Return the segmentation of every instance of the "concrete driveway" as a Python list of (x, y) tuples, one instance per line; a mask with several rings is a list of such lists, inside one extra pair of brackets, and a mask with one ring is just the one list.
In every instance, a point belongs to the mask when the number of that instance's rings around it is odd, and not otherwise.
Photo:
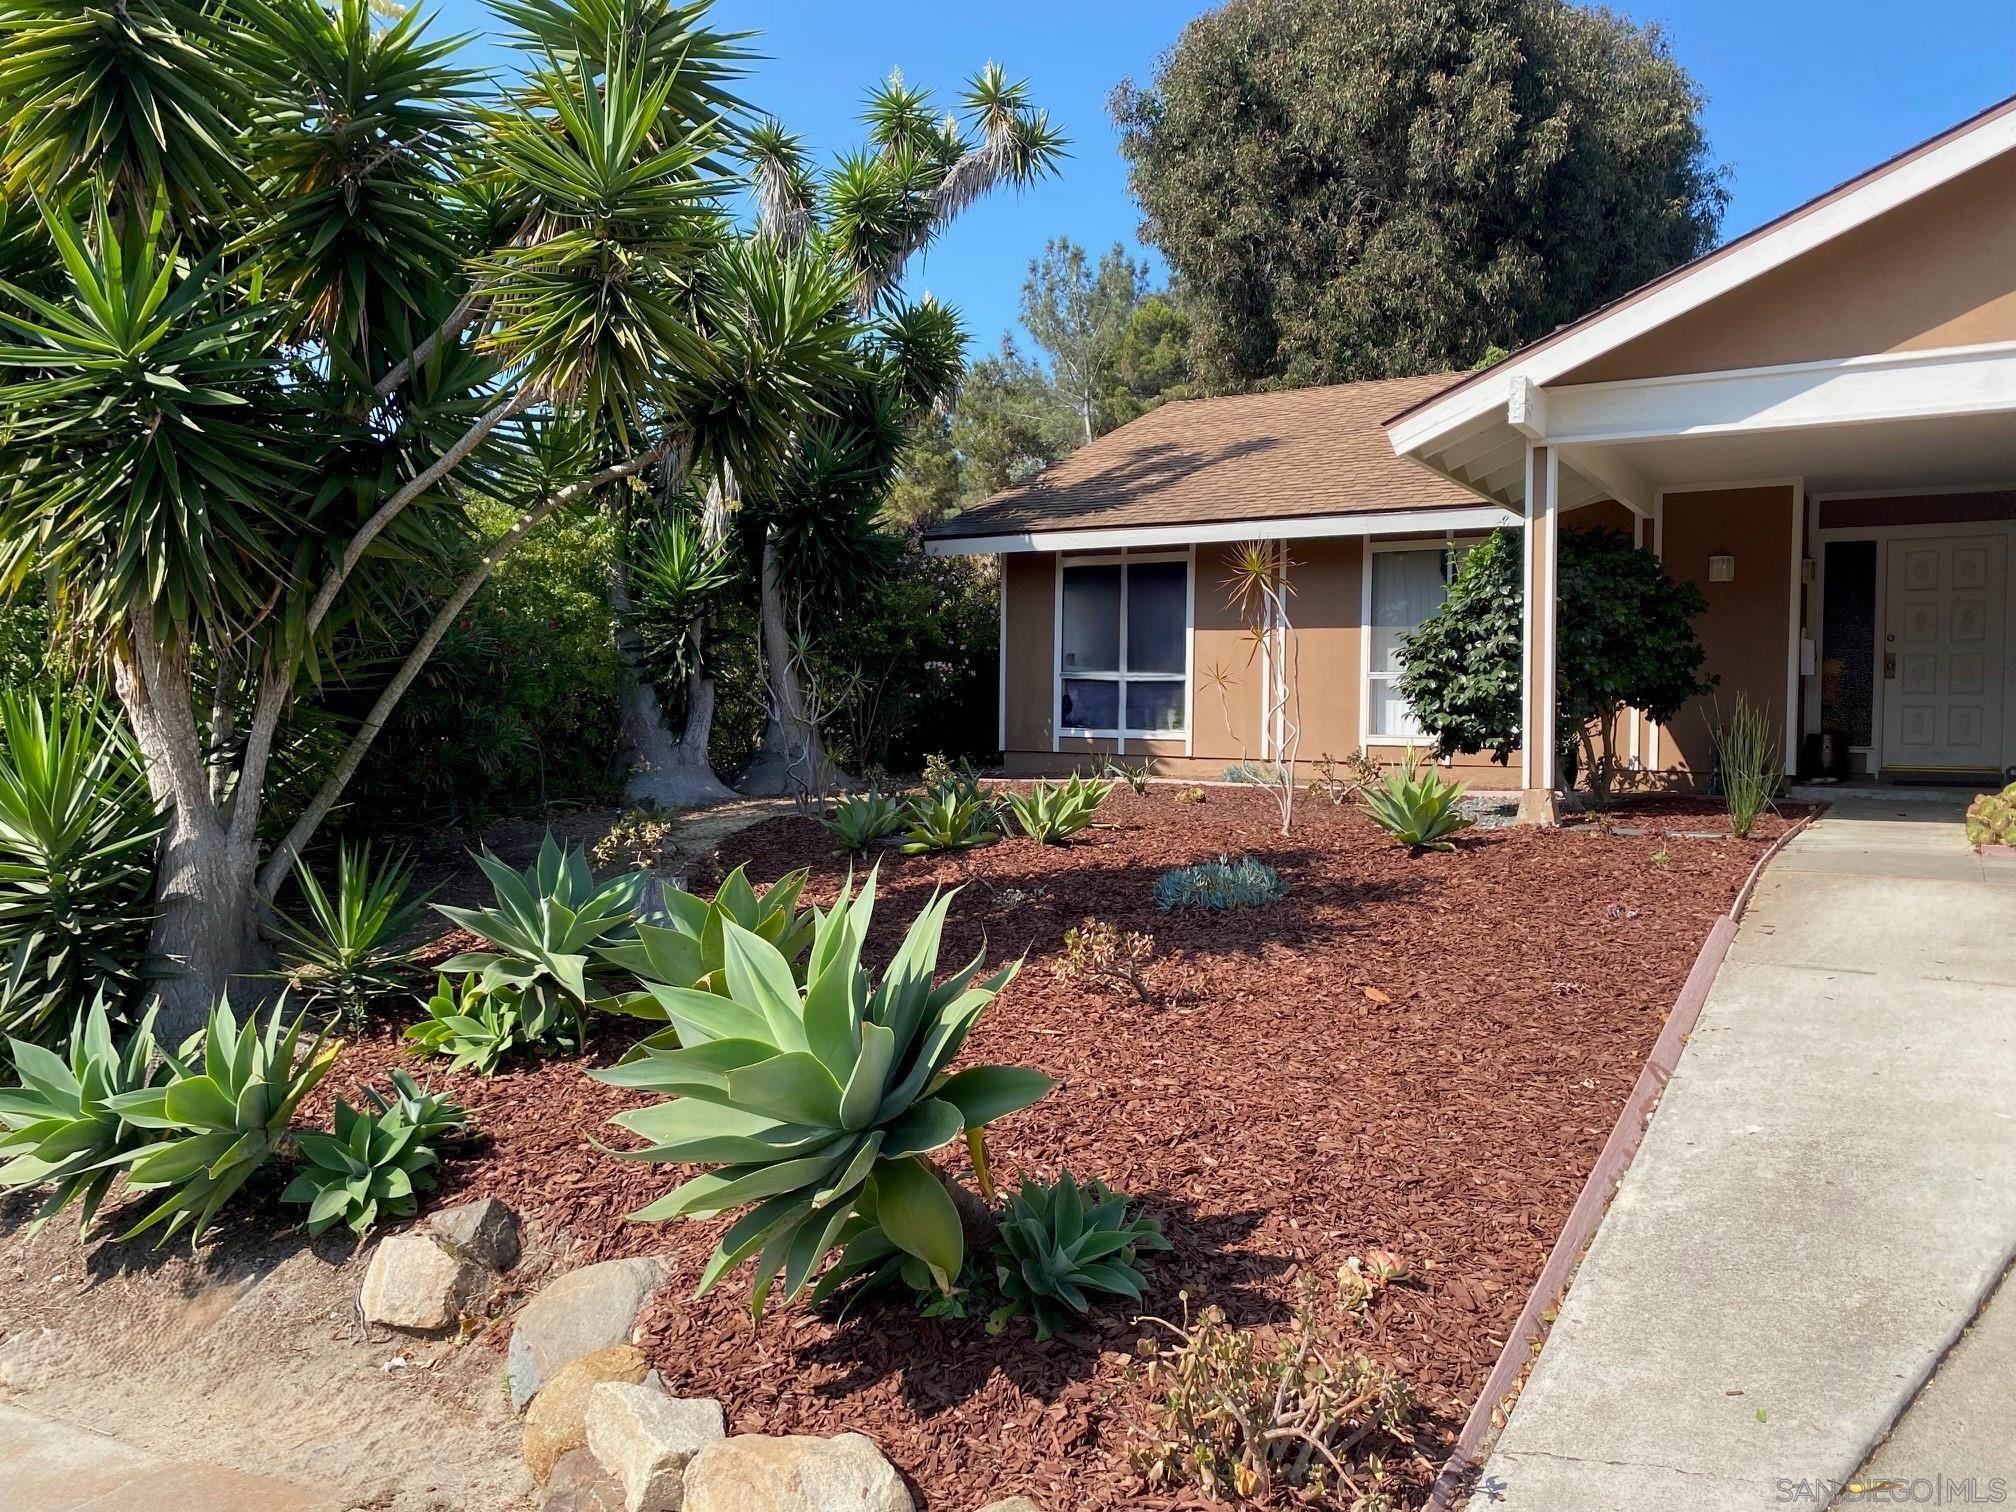
[[(1599, 1230), (1469, 1506), (1519, 1512), (1649, 1512), (1653, 1509), (1826, 1507), (1855, 1476), (1989, 1297), (2016, 1250), (2016, 862), (1982, 860), (1965, 847), (1956, 805), (1847, 801), (1802, 835), (1768, 868), (1635, 1160)], [(1956, 1351), (1949, 1399), (1989, 1435), (1928, 1432), (1921, 1454), (2002, 1461), (1910, 1466), (1909, 1474), (2016, 1483), (2016, 1328), (1981, 1328), (1974, 1367)], [(1972, 1400), (1998, 1372), (2000, 1396), (1984, 1412)]]

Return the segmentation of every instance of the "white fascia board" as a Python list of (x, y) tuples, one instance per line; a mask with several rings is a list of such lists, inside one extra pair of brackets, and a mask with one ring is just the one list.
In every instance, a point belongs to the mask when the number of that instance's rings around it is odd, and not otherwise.
[(1494, 505), (1479, 504), (1407, 510), (1177, 525), (1041, 531), (986, 536), (926, 539), (926, 554), (940, 556), (1166, 547), (1230, 541), (1349, 537), (1404, 532), (1431, 534), (1485, 530), (1520, 522), (1517, 513)]
[(1669, 438), (1790, 430), (1822, 426), (2016, 411), (2016, 343), (2005, 343), (1894, 353), (1731, 371), (1569, 386), (1549, 391), (1549, 442), (1566, 447)]
[(2016, 111), (2005, 111), (1834, 199), (1719, 255), (1713, 253), (1661, 286), (1524, 357), (1511, 358), (1486, 377), (1388, 426), (1389, 439), (1397, 455), (1419, 455), (1432, 449), (1438, 439), (1508, 405), (1515, 378), (1545, 386), (1578, 367), (2016, 148)]

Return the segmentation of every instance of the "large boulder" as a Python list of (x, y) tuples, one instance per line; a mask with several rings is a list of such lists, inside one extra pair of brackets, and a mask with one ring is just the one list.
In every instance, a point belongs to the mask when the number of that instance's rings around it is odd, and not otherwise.
[(654, 1380), (641, 1384), (610, 1383), (597, 1386), (591, 1394), (586, 1419), (587, 1445), (596, 1458), (624, 1486), (624, 1512), (681, 1512), (683, 1475), (689, 1462), (703, 1447), (725, 1438), (725, 1418), (720, 1402), (708, 1399), (673, 1399)]
[(517, 1218), (506, 1205), (493, 1197), (484, 1197), (442, 1210), (429, 1216), (426, 1224), (433, 1232), (472, 1259), (495, 1273), (506, 1271), (516, 1264), (521, 1252)]
[(831, 1439), (799, 1436), (738, 1435), (701, 1448), (686, 1468), (683, 1512), (916, 1512), (915, 1502), (899, 1476), (871, 1440), (850, 1432)]
[(424, 1229), (389, 1236), (380, 1242), (368, 1266), (359, 1294), (359, 1307), (366, 1321), (409, 1332), (436, 1333), (455, 1327), (477, 1275), (477, 1268), (462, 1252), (437, 1240)]
[(592, 1392), (606, 1382), (640, 1383), (646, 1378), (648, 1368), (641, 1351), (626, 1343), (589, 1353), (562, 1366), (532, 1400), (524, 1425), (523, 1456), (536, 1484), (545, 1485), (561, 1455), (586, 1445), (586, 1415)]
[(569, 1272), (551, 1283), (516, 1316), (506, 1359), (513, 1409), (521, 1412), (558, 1369), (588, 1353), (630, 1342), (638, 1311), (663, 1277), (662, 1265), (651, 1259), (625, 1259), (600, 1263)]

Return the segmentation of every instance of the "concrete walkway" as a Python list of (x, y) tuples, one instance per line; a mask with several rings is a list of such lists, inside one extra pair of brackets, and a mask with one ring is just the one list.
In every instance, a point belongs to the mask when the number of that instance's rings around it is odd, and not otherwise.
[(338, 1512), (345, 1504), (289, 1483), (214, 1466), (166, 1460), (97, 1432), (44, 1417), (17, 1407), (0, 1406), (0, 1505), (12, 1512), (140, 1512), (141, 1508), (185, 1512)]
[[(2016, 863), (1981, 860), (1966, 849), (1952, 804), (1845, 802), (1791, 845), (1767, 872), (1665, 1094), (1470, 1504), (1510, 1512), (1650, 1512), (1654, 1509), (1825, 1507), (1858, 1470), (1992, 1292), (2016, 1248)], [(2009, 1442), (2009, 1397), (1996, 1403)]]

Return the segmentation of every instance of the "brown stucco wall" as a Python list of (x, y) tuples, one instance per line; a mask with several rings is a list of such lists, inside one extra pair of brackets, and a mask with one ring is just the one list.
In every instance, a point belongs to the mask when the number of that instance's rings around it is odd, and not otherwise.
[(1819, 526), (1823, 529), (1863, 529), (1884, 527), (2016, 520), (2016, 492), (1995, 491), (1952, 494), (1894, 496), (1882, 498), (1823, 500), (1819, 505)]
[(1055, 612), (1056, 556), (1050, 552), (1002, 555), (1002, 591), (1005, 596), (1005, 632), (1002, 649), (1005, 673), (1005, 747), (1009, 750), (1048, 750), (1052, 740)]
[(1557, 383), (1574, 384), (2016, 340), (2016, 262), (2007, 251), (2016, 241), (2016, 157), (1996, 160), (1564, 375)]
[[(1791, 606), (1791, 487), (1777, 485), (1734, 489), (1666, 493), (1663, 508), (1663, 558), (1671, 576), (1697, 585), (1709, 604), (1694, 625), (1706, 652), (1705, 672), (1720, 679), (1715, 692), (1684, 707), (1661, 737), (1660, 767), (1696, 779), (1713, 768), (1712, 722), (1717, 704), (1726, 715), (1739, 693), (1772, 712), (1774, 730), (1783, 730)], [(1718, 553), (1736, 557), (1734, 581), (1709, 583), (1708, 558)]]

